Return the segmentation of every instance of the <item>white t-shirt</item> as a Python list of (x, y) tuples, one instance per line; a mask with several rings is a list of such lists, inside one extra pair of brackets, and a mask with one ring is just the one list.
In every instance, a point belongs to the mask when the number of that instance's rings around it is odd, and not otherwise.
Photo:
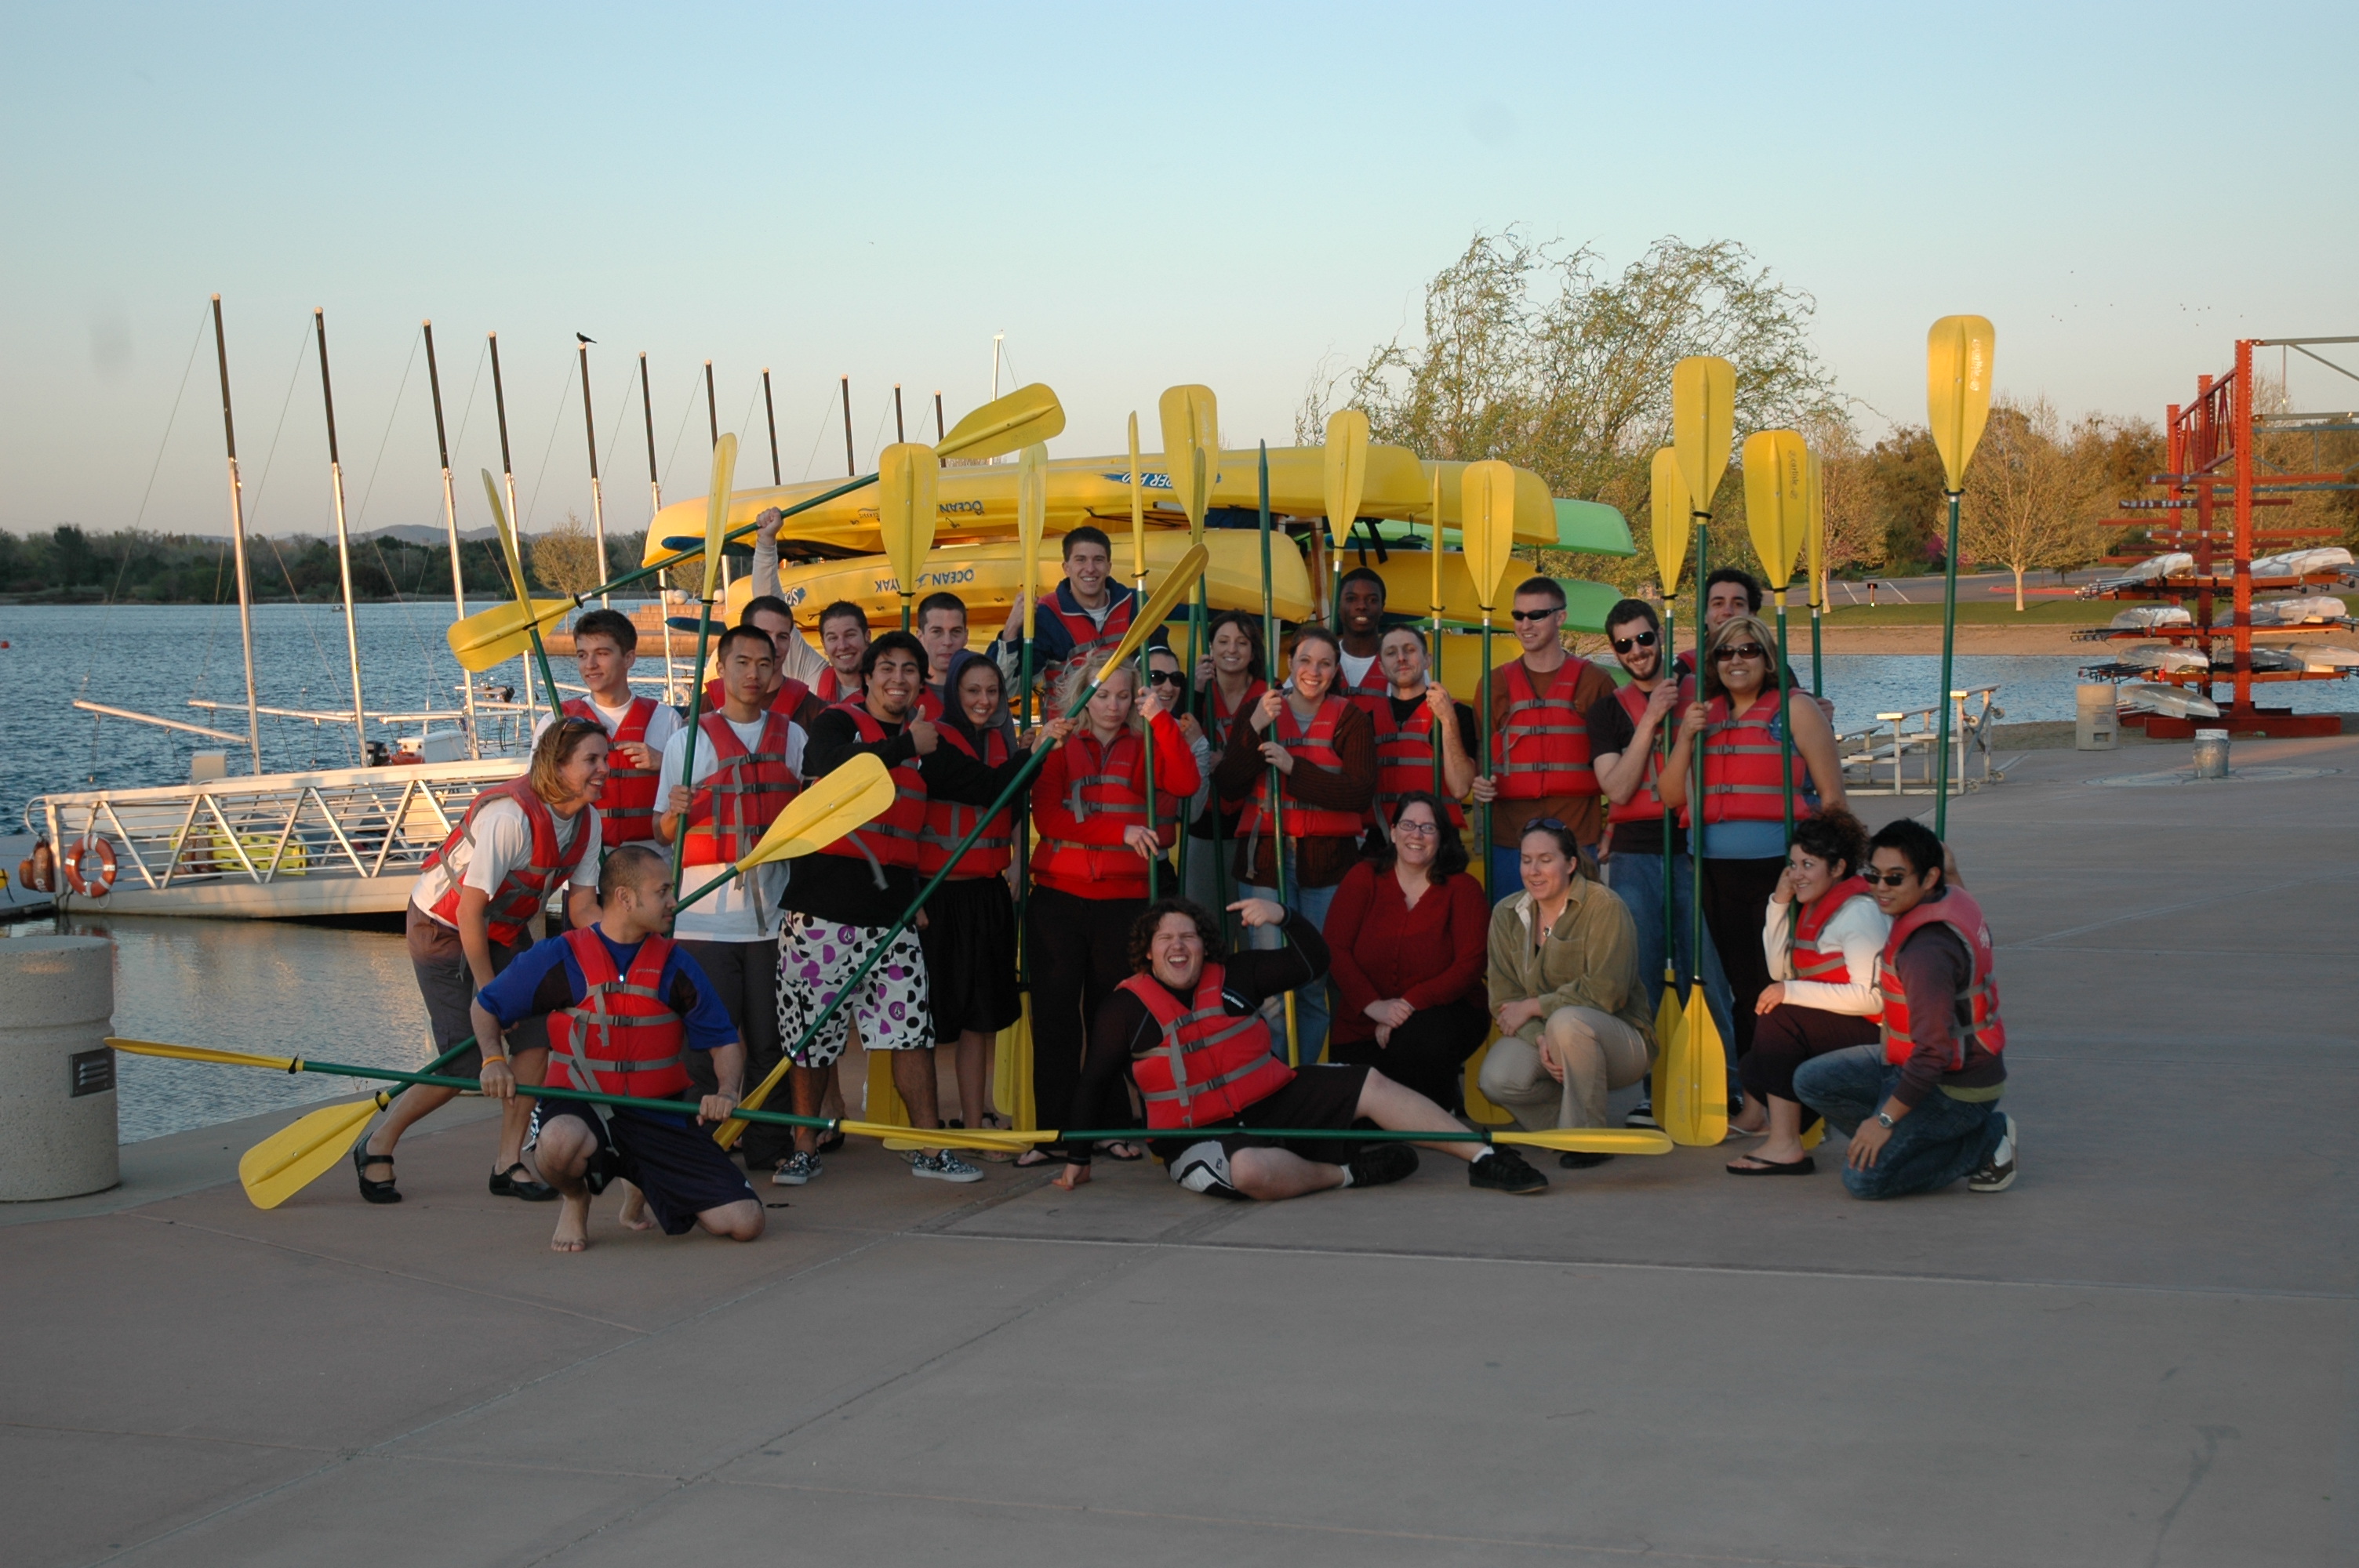
[[(409, 902), (422, 911), (430, 912), (455, 881), (495, 895), (511, 871), (531, 863), (532, 829), (520, 804), (505, 797), (491, 800), (474, 814), (471, 837), (462, 836), (440, 863), (421, 872)], [(585, 808), (571, 818), (552, 814), (560, 853), (569, 851), (578, 833), (590, 835), (573, 874), (561, 886), (595, 889), (602, 850), (599, 823), (595, 808)]]
[[(658, 701), (647, 723), (644, 742), (659, 754), (669, 739), (682, 727), (683, 720), (678, 710)], [(586, 699), (602, 722), (611, 740), (628, 715), (630, 703), (610, 708), (593, 697)], [(545, 715), (537, 721), (533, 733), (536, 741), (554, 720), (554, 715)]]
[(1371, 670), (1378, 662), (1378, 655), (1358, 656), (1347, 653), (1341, 655), (1340, 663), (1343, 679), (1342, 686), (1356, 690), (1364, 684)]
[[(681, 939), (717, 942), (774, 941), (781, 916), (777, 905), (791, 863), (771, 862), (729, 882), (677, 915), (673, 935)], [(666, 742), (658, 785), (658, 809), (660, 814), (680, 779), (688, 731), (683, 725)], [(699, 736), (691, 786), (710, 777), (719, 760), (709, 738)], [(788, 768), (799, 777), (806, 739), (802, 726), (788, 721), (786, 754)], [(745, 724), (729, 720), (730, 729), (749, 751), (758, 748), (767, 714)], [(681, 881), (683, 898), (720, 874), (722, 868), (690, 866)]]

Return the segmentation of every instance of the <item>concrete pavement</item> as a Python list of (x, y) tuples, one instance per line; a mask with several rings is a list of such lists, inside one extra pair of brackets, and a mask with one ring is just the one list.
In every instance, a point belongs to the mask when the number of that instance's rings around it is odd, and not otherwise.
[(2359, 1481), (2354, 1345), (2352, 891), (2359, 871), (2359, 740), (2238, 743), (2236, 763), (2304, 775), (2216, 785), (2093, 785), (2089, 779), (2184, 767), (2184, 747), (2038, 752), (1951, 812), (1965, 876), (1996, 925), (2025, 1175), (2011, 1193), (1857, 1204), (1834, 1178), (1735, 1182), (1710, 1150), (1563, 1173), (1535, 1200), (1472, 1193), (1442, 1156), (1401, 1186), (1255, 1207), (1180, 1194), (1150, 1165), (1112, 1166), (1073, 1195), (1000, 1164), (970, 1188), (918, 1182), (873, 1146), (837, 1156), (751, 1246), (623, 1235), (603, 1203), (588, 1254), (549, 1254), (550, 1213), (484, 1194), (490, 1129), (457, 1117), (403, 1145), (401, 1206), (367, 1209), (339, 1173), (271, 1214), (250, 1209), (231, 1179), (235, 1152), (284, 1117), (126, 1148), (127, 1193), (8, 1212), (0, 1237), (0, 1314), (10, 1352), (0, 1411), (10, 1561), (30, 1564), (609, 1564), (671, 1560), (1326, 1563), (2306, 1564), (2351, 1560)]

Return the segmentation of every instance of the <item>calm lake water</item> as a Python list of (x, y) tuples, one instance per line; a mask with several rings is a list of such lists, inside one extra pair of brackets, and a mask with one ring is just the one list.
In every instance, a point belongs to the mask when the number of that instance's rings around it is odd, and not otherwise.
[[(191, 752), (223, 743), (74, 711), (76, 697), (242, 732), (243, 709), (212, 715), (185, 706), (192, 696), (243, 703), (243, 670), (234, 607), (0, 607), (0, 682), (11, 697), (0, 709), (0, 819), (15, 829), (27, 800), (43, 791), (156, 785), (185, 781)], [(119, 945), (116, 1031), (128, 1035), (381, 1065), (411, 1066), (429, 1059), (424, 1017), (397, 930), (288, 924), (116, 918), (76, 926), (112, 934)], [(128, 1141), (340, 1096), (365, 1085), (316, 1075), (292, 1076), (125, 1057), (120, 1062), (122, 1137)], [(364, 691), (371, 710), (455, 708), (462, 676), (442, 638), (453, 614), (448, 604), (362, 605), (358, 612)], [(257, 680), (265, 704), (332, 709), (350, 703), (342, 614), (332, 608), (268, 605), (255, 611)], [(1840, 654), (1825, 658), (1825, 683), (1842, 728), (1933, 700), (1938, 684), (1938, 656)], [(2071, 720), (2079, 656), (1973, 656), (1955, 661), (1956, 686), (1997, 682), (2008, 720)], [(350, 764), (354, 759), (350, 727), (264, 719), (265, 759), (272, 770)], [(2290, 684), (2270, 694), (2302, 712), (2359, 708), (2359, 694), (2347, 681)]]

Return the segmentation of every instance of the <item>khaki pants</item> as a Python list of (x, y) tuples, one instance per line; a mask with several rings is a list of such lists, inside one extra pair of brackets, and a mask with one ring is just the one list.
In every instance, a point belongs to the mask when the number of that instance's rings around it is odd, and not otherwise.
[(1524, 1130), (1607, 1126), (1607, 1093), (1641, 1081), (1651, 1068), (1652, 1050), (1643, 1034), (1622, 1020), (1592, 1009), (1565, 1006), (1549, 1016), (1541, 1033), (1567, 1070), (1561, 1086), (1549, 1073), (1538, 1047), (1517, 1036), (1504, 1036), (1492, 1043), (1477, 1079), (1484, 1096), (1510, 1112)]

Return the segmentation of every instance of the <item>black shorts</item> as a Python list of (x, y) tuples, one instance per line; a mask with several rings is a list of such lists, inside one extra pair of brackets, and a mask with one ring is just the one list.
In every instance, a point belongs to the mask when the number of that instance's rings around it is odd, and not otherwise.
[(1177, 1184), (1212, 1195), (1241, 1197), (1229, 1180), (1228, 1158), (1239, 1150), (1252, 1148), (1282, 1148), (1310, 1162), (1341, 1164), (1352, 1159), (1362, 1145), (1351, 1139), (1287, 1139), (1264, 1136), (1254, 1128), (1348, 1130), (1358, 1119), (1358, 1107), (1369, 1067), (1364, 1065), (1314, 1065), (1298, 1069), (1292, 1081), (1228, 1121), (1151, 1141), (1149, 1147)]
[[(570, 1117), (588, 1125), (598, 1143), (590, 1166), (591, 1173), (629, 1181), (645, 1195), (651, 1215), (666, 1235), (681, 1235), (691, 1229), (700, 1212), (757, 1198), (747, 1178), (713, 1139), (711, 1127), (677, 1127), (617, 1108), (602, 1120), (592, 1107), (577, 1101), (538, 1101), (531, 1127), (536, 1141), (542, 1127), (557, 1118)], [(602, 1191), (607, 1180), (592, 1179), (592, 1191)]]

